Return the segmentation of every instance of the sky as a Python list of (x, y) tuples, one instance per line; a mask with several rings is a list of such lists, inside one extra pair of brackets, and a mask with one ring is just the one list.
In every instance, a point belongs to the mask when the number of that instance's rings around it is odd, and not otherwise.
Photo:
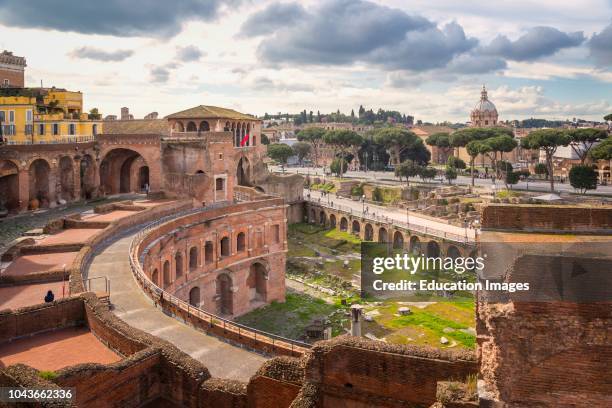
[(137, 119), (155, 110), (162, 116), (200, 104), (226, 107), (250, 114), (309, 111), (357, 111), (359, 107), (396, 110), (427, 122), (468, 121), (471, 110), (479, 100), (481, 85), (486, 84), (490, 99), (497, 107), (501, 120), (531, 118), (564, 119), (578, 117), (597, 121), (612, 110), (612, 0), (553, 1), (427, 0), (302, 0), (296, 1), (244, 0), (184, 0), (162, 1), (136, 0), (0, 0), (0, 47), (27, 58), (26, 86), (55, 86), (83, 92), (86, 110), (97, 107), (105, 115), (118, 113), (126, 105)]

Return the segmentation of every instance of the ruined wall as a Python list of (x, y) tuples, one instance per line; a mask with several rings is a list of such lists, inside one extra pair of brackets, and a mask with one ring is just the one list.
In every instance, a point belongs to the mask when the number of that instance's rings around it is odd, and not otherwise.
[(599, 231), (603, 232), (612, 230), (612, 207), (591, 207), (536, 205), (515, 205), (491, 204), (483, 208), (481, 219), (482, 229), (524, 231), (583, 231), (591, 233)]

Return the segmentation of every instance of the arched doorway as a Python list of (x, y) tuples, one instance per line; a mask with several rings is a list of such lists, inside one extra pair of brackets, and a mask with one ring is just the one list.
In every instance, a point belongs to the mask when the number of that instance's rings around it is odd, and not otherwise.
[(191, 121), (189, 122), (188, 122), (186, 131), (189, 132), (195, 132), (197, 131), (197, 127), (195, 123), (196, 122)]
[(191, 272), (197, 269), (198, 263), (198, 251), (197, 247), (192, 247), (189, 252), (189, 271)]
[(371, 224), (367, 223), (365, 226), (364, 233), (364, 240), (367, 241), (373, 241), (374, 235), (374, 233), (373, 228)]
[(461, 257), (461, 254), (457, 247), (453, 245), (450, 245), (447, 250), (447, 257), (454, 259)]
[(383, 227), (382, 226), (379, 230), (378, 242), (383, 243), (384, 243), (388, 242), (387, 235), (387, 230)]
[(433, 240), (428, 242), (426, 249), (426, 256), (429, 257), (439, 257), (440, 255), (440, 249), (439, 245), (435, 240), (434, 242)]
[(403, 249), (404, 243), (404, 238), (401, 232), (397, 231), (396, 230), (393, 236), (393, 248), (398, 249)]
[(95, 190), (95, 174), (94, 161), (91, 155), (84, 155), (80, 162), (80, 184), (81, 198), (88, 199), (93, 198)]
[(417, 255), (421, 254), (421, 244), (420, 239), (416, 236), (413, 235), (410, 239), (409, 252), (412, 254)]
[(205, 131), (207, 132), (210, 131), (210, 126), (208, 122), (206, 121), (201, 121), (199, 126), (199, 130), (200, 132)]
[(240, 232), (237, 236), (236, 241), (236, 250), (239, 252), (241, 252), (245, 250), (246, 242), (246, 237), (244, 232)]
[(38, 203), (38, 207), (48, 207), (50, 203), (49, 189), (50, 189), (49, 177), (50, 173), (50, 165), (43, 159), (36, 159), (31, 164), (29, 170), (29, 178), (30, 184), (29, 193), (30, 207), (35, 199)]
[(216, 282), (217, 305), (218, 313), (225, 315), (233, 315), (233, 302), (232, 281), (231, 277), (227, 273), (222, 273), (217, 277)]
[(165, 261), (163, 265), (163, 287), (165, 288), (170, 285), (171, 281), (170, 270), (170, 263), (169, 261)]
[(325, 225), (326, 223), (326, 216), (324, 211), (320, 211), (319, 216), (319, 222), (321, 225)]
[(314, 209), (311, 209), (310, 214), (310, 222), (314, 224), (315, 223), (317, 222), (316, 213)]
[(177, 278), (182, 276), (183, 274), (184, 267), (183, 262), (183, 256), (181, 252), (176, 252), (175, 257), (175, 277)]
[(356, 220), (355, 219), (352, 223), (352, 227), (351, 232), (354, 234), (358, 235), (360, 232), (360, 223)]
[(340, 230), (343, 231), (347, 231), (348, 229), (348, 220), (344, 217), (342, 217), (340, 221)]
[[(138, 186), (140, 168), (147, 167), (146, 174), (148, 177), (148, 166), (140, 154), (130, 149), (119, 148), (112, 150), (106, 154), (100, 165), (100, 185), (103, 193), (107, 194), (128, 193)], [(145, 175), (143, 170), (143, 177)]]
[(247, 282), (250, 292), (250, 301), (266, 301), (267, 287), (267, 270), (261, 263), (257, 262), (250, 266), (249, 275)]
[(189, 303), (190, 305), (195, 307), (199, 307), (200, 303), (200, 288), (196, 286), (191, 289), (189, 293)]
[(138, 179), (138, 186), (140, 190), (141, 191), (148, 192), (147, 190), (149, 186), (149, 167), (147, 166), (143, 166), (139, 168)]
[(336, 218), (334, 214), (331, 214), (329, 217), (329, 223), (331, 228), (335, 228), (336, 226)]
[(0, 210), (9, 212), (18, 211), (19, 209), (19, 185), (18, 168), (16, 164), (8, 160), (2, 160), (0, 163)]
[(154, 269), (151, 275), (151, 280), (155, 285), (159, 286), (159, 274), (157, 269)]
[(223, 257), (230, 256), (230, 242), (229, 237), (223, 237), (220, 242), (221, 256)]
[(74, 171), (73, 162), (71, 158), (66, 156), (60, 158), (59, 164), (60, 180), (60, 198), (61, 198), (67, 201), (70, 201), (74, 199)]

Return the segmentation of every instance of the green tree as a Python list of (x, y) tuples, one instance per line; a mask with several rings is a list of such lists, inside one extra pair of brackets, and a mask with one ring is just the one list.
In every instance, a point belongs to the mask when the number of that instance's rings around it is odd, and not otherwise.
[(261, 143), (264, 145), (269, 145), (270, 143), (270, 141), (267, 135), (263, 134), (261, 134)]
[(604, 129), (586, 128), (579, 128), (577, 129), (572, 129), (567, 132), (570, 140), (570, 146), (579, 158), (583, 165), (590, 151), (598, 141), (607, 138), (607, 133)]
[(570, 141), (569, 136), (563, 130), (557, 129), (540, 129), (530, 133), (521, 140), (521, 143), (524, 148), (535, 150), (543, 150), (545, 154), (547, 167), (548, 171), (551, 191), (554, 191), (554, 181), (553, 158), (554, 154), (559, 146), (567, 146)]
[(330, 171), (340, 177), (346, 172), (348, 167), (348, 163), (345, 161), (338, 158), (335, 158), (330, 165)]
[(608, 137), (608, 138), (604, 140), (598, 145), (591, 150), (590, 155), (591, 159), (596, 160), (612, 160), (612, 137)]
[(445, 176), (449, 184), (452, 184), (452, 181), (456, 179), (457, 177), (457, 170), (455, 167), (447, 165), (445, 171)]
[(505, 179), (506, 188), (510, 187), (511, 189), (513, 185), (517, 184), (520, 179), (520, 173), (514, 172), (511, 168), (509, 172), (508, 170), (505, 174), (504, 181)]
[(470, 157), (470, 165), (471, 181), (471, 185), (474, 186), (475, 184), (474, 180), (475, 176), (474, 167), (474, 163), (476, 158), (479, 154), (483, 154), (487, 152), (489, 148), (486, 144), (479, 140), (471, 140), (465, 147), (467, 152)]
[(92, 108), (89, 112), (88, 116), (90, 120), (100, 120), (102, 115), (99, 112), (98, 108)]
[(298, 141), (308, 142), (311, 146), (315, 166), (318, 166), (320, 149), (323, 143), (323, 137), (325, 133), (324, 129), (316, 127), (308, 127), (298, 132), (297, 137)]
[[(354, 131), (342, 129), (344, 130), (332, 130), (325, 133), (323, 139), (325, 143), (333, 147), (337, 157), (339, 158), (342, 163), (346, 163), (348, 154), (354, 148), (361, 145), (363, 141), (362, 137)], [(341, 176), (346, 170), (345, 170), (339, 175)], [(342, 164), (342, 168), (345, 168), (344, 164)]]
[(486, 154), (491, 161), (492, 167), (495, 169), (497, 178), (499, 178), (499, 169), (497, 165), (498, 153), (500, 154), (500, 159), (503, 159), (503, 153), (512, 151), (518, 144), (516, 140), (512, 137), (507, 135), (501, 135), (486, 139), (482, 142), (489, 146), (490, 150)]
[(405, 177), (408, 185), (409, 185), (409, 177), (415, 177), (420, 175), (421, 167), (413, 161), (408, 160), (403, 162), (399, 165), (395, 167), (395, 175), (399, 177), (401, 182), (402, 177)]
[(579, 190), (581, 194), (585, 194), (587, 190), (593, 190), (597, 188), (597, 173), (591, 166), (583, 165), (578, 165), (573, 167), (572, 167), (569, 173), (569, 177), (570, 183), (575, 189)]
[(605, 121), (612, 121), (612, 113), (605, 115), (604, 118)]
[(457, 157), (453, 156), (449, 156), (446, 163), (449, 166), (453, 167), (457, 169), (465, 169), (466, 167), (466, 163), (461, 159)]
[(410, 149), (414, 149), (419, 143), (422, 145), (422, 141), (412, 132), (401, 128), (383, 128), (377, 131), (374, 137), (375, 142), (384, 146), (387, 150), (390, 156), (391, 164), (394, 165), (399, 165), (401, 162), (401, 157), (403, 152)]
[(375, 187), (373, 191), (372, 192), (372, 200), (376, 202), (383, 202), (384, 200), (383, 194), (382, 190), (378, 187)]
[(301, 164), (303, 164), (304, 159), (308, 156), (311, 150), (311, 146), (309, 143), (305, 142), (296, 142), (291, 146), (294, 152)]
[(293, 149), (289, 146), (285, 144), (271, 144), (267, 146), (267, 150), (268, 156), (277, 162), (281, 164), (286, 164), (289, 158), (294, 155)]
[(435, 168), (422, 166), (419, 170), (419, 175), (422, 179), (424, 181), (433, 179), (436, 176), (437, 172)]
[[(448, 133), (441, 132), (435, 133), (431, 135), (426, 139), (425, 143), (430, 146), (435, 147), (442, 152), (444, 157), (447, 157), (454, 147), (451, 144), (450, 137)], [(441, 164), (440, 157), (434, 159), (439, 164)]]

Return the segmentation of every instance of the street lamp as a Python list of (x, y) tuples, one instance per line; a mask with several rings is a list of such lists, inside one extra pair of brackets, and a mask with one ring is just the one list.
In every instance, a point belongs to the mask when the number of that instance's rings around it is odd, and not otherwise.
[(362, 195), (362, 213), (365, 214), (365, 202), (366, 196), (364, 195), (366, 194)]

